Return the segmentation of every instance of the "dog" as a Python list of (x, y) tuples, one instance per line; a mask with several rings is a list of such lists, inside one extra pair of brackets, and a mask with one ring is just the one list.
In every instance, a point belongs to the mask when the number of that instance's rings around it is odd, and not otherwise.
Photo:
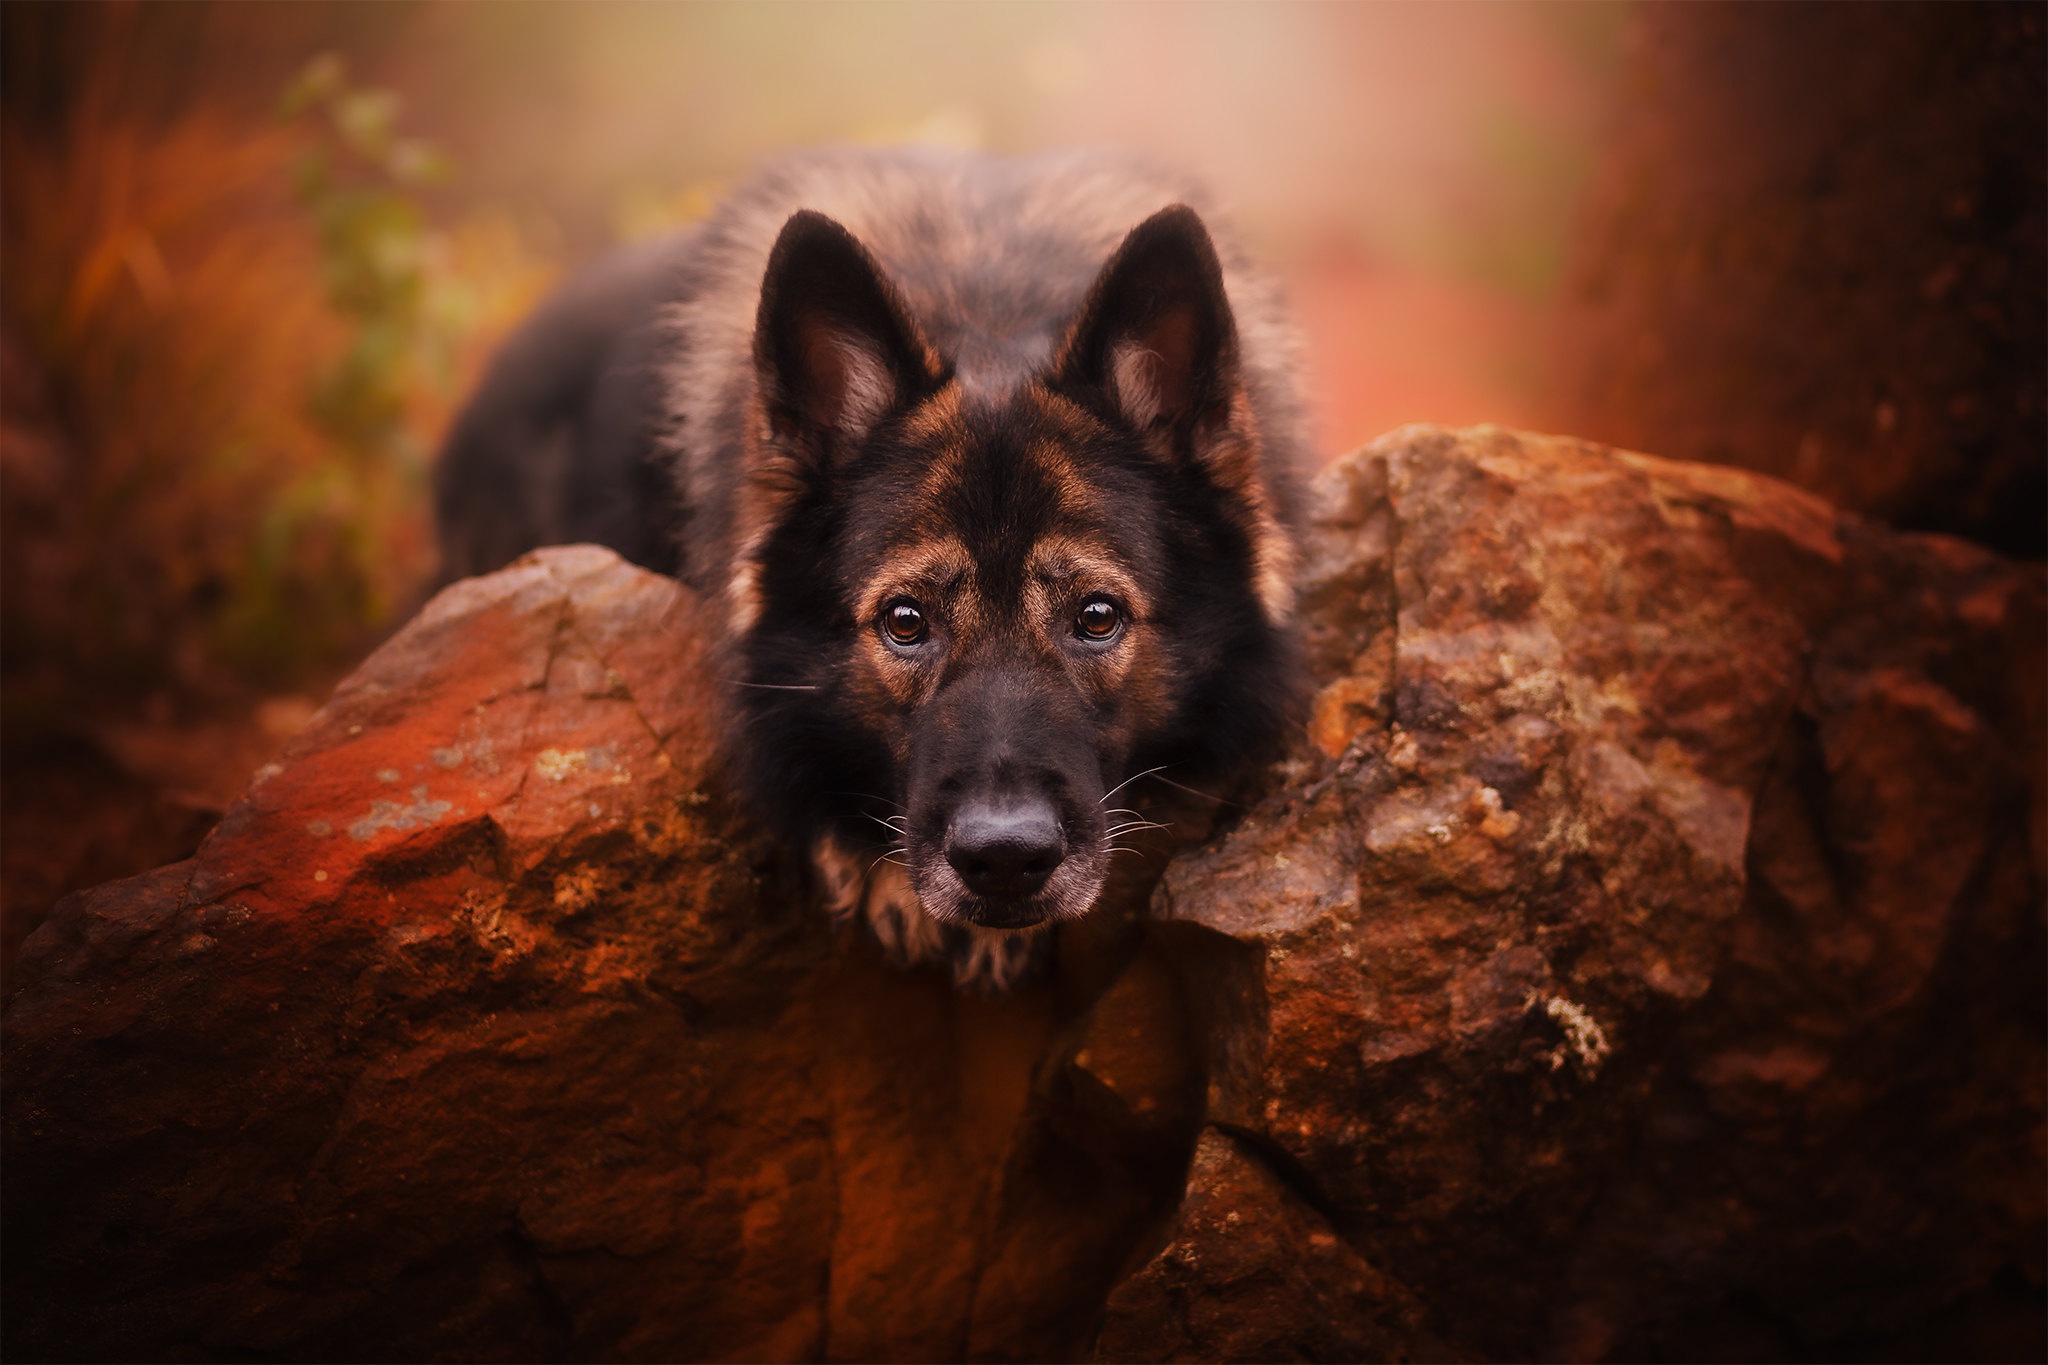
[(540, 544), (591, 540), (698, 587), (714, 610), (725, 687), (724, 753), (744, 802), (766, 826), (808, 851), (834, 914), (864, 920), (899, 961), (949, 963), (958, 982), (1000, 990), (1029, 972), (1055, 924), (1086, 914), (1101, 893), (1120, 834), (1139, 825), (1128, 785), (1148, 773), (1184, 785), (1224, 779), (1275, 754), (1302, 696), (1292, 586), (1304, 442), (1294, 339), (1273, 291), (1213, 226), (1196, 188), (1135, 158), (1097, 152), (1010, 158), (932, 150), (837, 151), (799, 155), (757, 173), (696, 228), (610, 256), (571, 282), (508, 341), (452, 430), (436, 470), (438, 530), (449, 575), (487, 571)]

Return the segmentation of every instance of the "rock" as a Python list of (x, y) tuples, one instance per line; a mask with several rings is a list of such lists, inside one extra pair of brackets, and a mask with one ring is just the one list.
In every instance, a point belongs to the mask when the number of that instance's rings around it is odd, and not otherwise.
[(1096, 1347), (1100, 1358), (1133, 1361), (1331, 1361), (1449, 1359), (1451, 1353), (1425, 1327), (1426, 1313), (1405, 1289), (1367, 1265), (1311, 1205), (1285, 1185), (1263, 1159), (1218, 1130), (1203, 1134), (1189, 1171), (1188, 1191), (1164, 1249), (1112, 1292)]
[(349, 680), (188, 861), (66, 900), (25, 945), (5, 1021), (5, 1349), (11, 1358), (1295, 1358), (1866, 1354), (1882, 1346), (2022, 1350), (2042, 1272), (2042, 575), (1952, 541), (1888, 534), (1765, 478), (1505, 432), (1414, 428), (1334, 465), (1321, 480), (1304, 605), (1320, 689), (1301, 750), (1216, 823), (1175, 809), (1190, 848), (1126, 867), (1106, 904), (1062, 940), (1054, 974), (1000, 999), (961, 994), (827, 928), (794, 856), (757, 836), (725, 804), (708, 723), (712, 681), (692, 595), (588, 546), (551, 550), (447, 591)]
[[(27, 944), (6, 1026), (8, 1349), (10, 1358), (931, 1358), (1078, 1355), (1113, 1276), (1177, 1196), (1202, 1092), (1171, 1048), (1153, 1048), (1133, 1102), (1169, 1111), (1169, 1124), (1074, 1108), (1065, 1057), (1090, 1034), (1092, 995), (1063, 1002), (1057, 981), (1002, 1000), (958, 995), (940, 974), (894, 972), (855, 938), (835, 943), (787, 860), (735, 823), (717, 790), (707, 724), (710, 684), (694, 600), (677, 585), (583, 546), (542, 552), (499, 574), (455, 585), (348, 680), (189, 861), (67, 900)], [(1105, 996), (1110, 1020), (1174, 1009), (1142, 962)], [(1032, 1229), (1060, 1230), (1051, 1274), (1031, 1259)]]
[(1323, 475), (1307, 597), (1323, 677), (1306, 748), (1285, 781), (1224, 838), (1173, 863), (1158, 894), (1160, 916), (1221, 932), (1263, 954), (1263, 970), (1240, 975), (1252, 1057), (1211, 1110), (1282, 1153), (1353, 1249), (1433, 1308), (1435, 1331), (1479, 1356), (1690, 1358), (1723, 1350), (1791, 1359), (1905, 1331), (2004, 1275), (2038, 1294), (2042, 1268), (2042, 575), (1952, 540), (1894, 536), (1757, 476), (1484, 429), (1400, 432)]

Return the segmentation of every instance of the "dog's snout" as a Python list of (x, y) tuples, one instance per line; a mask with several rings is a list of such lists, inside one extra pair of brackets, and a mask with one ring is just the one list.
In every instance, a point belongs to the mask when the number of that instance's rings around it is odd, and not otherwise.
[(972, 804), (963, 808), (951, 823), (945, 845), (945, 856), (972, 893), (986, 899), (1013, 899), (1035, 894), (1065, 858), (1064, 836), (1056, 813), (1049, 803), (1037, 802), (1020, 805)]

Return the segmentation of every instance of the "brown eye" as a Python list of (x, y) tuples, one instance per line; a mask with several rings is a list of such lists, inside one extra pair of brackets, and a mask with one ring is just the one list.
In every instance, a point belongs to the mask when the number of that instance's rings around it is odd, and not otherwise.
[(1123, 623), (1122, 615), (1114, 603), (1102, 598), (1094, 598), (1083, 604), (1076, 618), (1076, 633), (1081, 639), (1096, 643), (1107, 642), (1116, 636)]
[(915, 602), (899, 599), (886, 607), (882, 614), (883, 631), (891, 642), (900, 646), (909, 647), (922, 643), (928, 636), (928, 623)]

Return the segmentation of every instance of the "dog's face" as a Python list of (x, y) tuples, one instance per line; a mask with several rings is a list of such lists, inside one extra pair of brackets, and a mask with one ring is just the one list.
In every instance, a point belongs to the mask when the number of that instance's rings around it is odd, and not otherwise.
[(1239, 378), (1233, 324), (1214, 250), (1194, 213), (1175, 207), (1137, 227), (1108, 263), (1045, 370), (996, 386), (966, 384), (930, 349), (884, 277), (854, 238), (822, 215), (798, 214), (785, 229), (768, 266), (755, 339), (761, 400), (741, 508), (742, 544), (728, 602), (742, 651), (747, 770), (760, 801), (821, 822), (902, 866), (932, 919), (1014, 930), (1085, 913), (1101, 891), (1122, 824), (1135, 819), (1118, 790), (1137, 771), (1204, 752), (1203, 726), (1257, 729), (1259, 702), (1236, 695), (1267, 680), (1286, 608), (1285, 541), (1270, 509)]

